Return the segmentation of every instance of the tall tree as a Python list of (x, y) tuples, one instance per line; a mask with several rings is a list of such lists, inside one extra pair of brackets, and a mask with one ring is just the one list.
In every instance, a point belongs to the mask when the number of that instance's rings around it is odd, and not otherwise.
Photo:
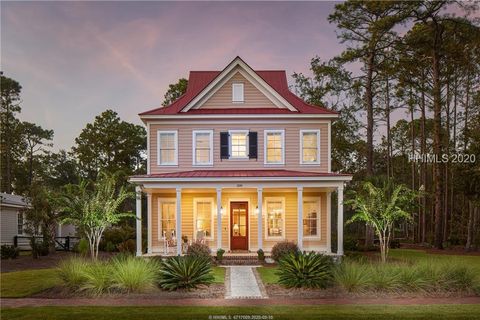
[(33, 165), (34, 161), (34, 157), (37, 153), (47, 151), (43, 148), (47, 146), (51, 147), (53, 143), (47, 142), (52, 140), (54, 135), (53, 130), (44, 129), (40, 126), (33, 123), (27, 122), (21, 122), (21, 131), (24, 138), (26, 142), (27, 149), (28, 167), (28, 182), (31, 186), (33, 179), (33, 172), (34, 170)]
[(162, 105), (165, 106), (169, 105), (175, 101), (182, 95), (186, 92), (188, 84), (188, 80), (184, 78), (180, 78), (176, 84), (170, 84), (168, 89), (164, 97), (164, 101), (163, 101)]
[(94, 122), (87, 125), (75, 140), (76, 144), (72, 149), (74, 155), (78, 160), (83, 175), (87, 178), (94, 180), (99, 172), (102, 171), (112, 174), (120, 170), (127, 175), (134, 173), (140, 173), (145, 171), (145, 166), (146, 132), (144, 127), (130, 123), (121, 120), (117, 113), (111, 110), (107, 110), (96, 117)]
[(19, 128), (20, 122), (16, 117), (16, 113), (21, 112), (20, 101), (21, 85), (16, 81), (1, 74), (0, 79), (1, 115), (0, 117), (1, 121), (0, 131), (1, 147), (1, 192), (11, 193), (13, 189), (14, 175), (13, 177), (14, 166), (20, 159), (22, 150), (21, 139)]

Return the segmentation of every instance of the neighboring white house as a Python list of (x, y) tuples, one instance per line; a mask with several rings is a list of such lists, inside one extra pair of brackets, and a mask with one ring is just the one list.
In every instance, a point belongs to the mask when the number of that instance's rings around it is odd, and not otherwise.
[(0, 214), (1, 236), (1, 244), (8, 244), (13, 245), (15, 236), (21, 236), (25, 234), (23, 228), (24, 222), (23, 215), (22, 211), (29, 206), (23, 196), (16, 195), (4, 193), (0, 193)]
[[(18, 195), (4, 193), (0, 193), (0, 214), (1, 236), (1, 245), (5, 244), (14, 245), (14, 236), (28, 236), (24, 231), (24, 217), (23, 210), (28, 207), (28, 200), (22, 196)], [(57, 224), (55, 233), (57, 237), (76, 236), (76, 231), (75, 226), (67, 224), (68, 225)], [(28, 241), (21, 241), (22, 247)]]

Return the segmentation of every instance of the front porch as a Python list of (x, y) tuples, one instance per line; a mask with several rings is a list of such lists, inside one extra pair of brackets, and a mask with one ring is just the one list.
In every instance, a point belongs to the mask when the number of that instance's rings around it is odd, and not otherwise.
[(191, 182), (173, 185), (146, 183), (137, 186), (137, 255), (141, 255), (146, 251), (142, 246), (141, 218), (142, 196), (147, 196), (147, 242), (146, 255), (180, 255), (186, 252), (185, 242), (201, 241), (210, 247), (213, 256), (220, 247), (226, 251), (225, 256), (234, 255), (256, 256), (256, 250), (261, 249), (268, 255), (275, 243), (282, 241), (295, 242), (301, 250), (322, 252), (326, 254), (343, 255), (343, 223), (337, 224), (337, 253), (331, 253), (331, 193), (338, 192), (338, 221), (343, 221), (343, 181), (279, 183), (259, 182), (250, 184), (234, 182), (228, 183), (223, 182), (196, 184)]

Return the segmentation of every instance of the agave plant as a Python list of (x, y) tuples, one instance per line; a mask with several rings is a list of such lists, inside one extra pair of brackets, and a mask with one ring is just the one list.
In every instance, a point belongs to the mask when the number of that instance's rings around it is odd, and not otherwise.
[(159, 286), (163, 289), (171, 291), (179, 289), (191, 289), (203, 284), (209, 284), (213, 282), (214, 278), (212, 274), (212, 269), (210, 259), (192, 256), (186, 256), (182, 257), (178, 256), (169, 258), (162, 262), (160, 272)]
[(288, 288), (296, 287), (321, 288), (326, 288), (332, 283), (333, 275), (333, 263), (330, 257), (312, 252), (308, 253), (291, 253), (286, 255), (280, 260), (278, 275), (280, 284)]

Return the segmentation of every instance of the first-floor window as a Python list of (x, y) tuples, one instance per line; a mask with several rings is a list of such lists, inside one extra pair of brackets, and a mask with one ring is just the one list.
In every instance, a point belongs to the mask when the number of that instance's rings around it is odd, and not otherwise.
[(319, 237), (319, 230), (320, 208), (320, 203), (318, 199), (305, 199), (303, 203), (303, 237)]
[(284, 229), (285, 203), (284, 198), (266, 198), (266, 217), (267, 221), (266, 225), (267, 231), (267, 237), (277, 238), (284, 237)]
[(176, 202), (173, 198), (171, 199), (159, 199), (159, 239), (162, 239), (164, 237), (169, 238), (175, 235), (176, 229)]
[(195, 229), (195, 233), (196, 239), (203, 237), (212, 237), (213, 229), (213, 199), (207, 198), (204, 199), (200, 198), (195, 198), (194, 201)]
[(177, 148), (178, 144), (177, 135), (177, 131), (158, 131), (158, 165), (177, 165), (177, 158), (178, 152)]
[(22, 212), (18, 212), (17, 217), (17, 234), (19, 235), (23, 235), (24, 221), (23, 217), (23, 213)]

